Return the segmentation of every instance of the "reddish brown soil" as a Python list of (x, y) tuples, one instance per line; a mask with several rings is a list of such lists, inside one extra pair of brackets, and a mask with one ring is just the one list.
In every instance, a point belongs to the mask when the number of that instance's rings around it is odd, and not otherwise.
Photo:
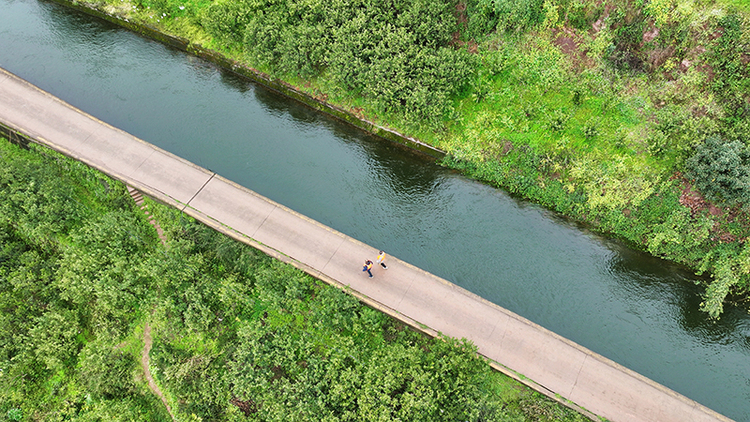
[[(461, 40), (461, 32), (460, 30), (453, 33), (451, 44), (456, 47), (462, 47), (466, 46), (469, 52), (473, 54), (478, 53), (478, 44), (473, 40), (466, 42)], [(454, 15), (456, 16), (459, 28), (465, 28), (468, 22), (468, 18), (466, 12), (467, 7), (465, 2), (461, 1), (456, 4)]]
[[(723, 209), (706, 200), (701, 194), (694, 190), (689, 181), (681, 175), (677, 174), (672, 178), (681, 180), (682, 186), (682, 192), (679, 200), (680, 204), (690, 209), (693, 218), (705, 212), (714, 217), (720, 218), (727, 222), (733, 222), (739, 219), (747, 220), (747, 215), (739, 207)], [(721, 224), (717, 222), (711, 229), (712, 236), (711, 240), (723, 243), (729, 243), (737, 241), (737, 237), (724, 229)]]
[(659, 30), (655, 26), (653, 22), (652, 22), (649, 29), (645, 31), (644, 31), (642, 39), (643, 43), (647, 43), (652, 41), (657, 38), (659, 34)]
[(236, 406), (243, 412), (246, 417), (249, 417), (253, 413), (257, 413), (257, 406), (252, 400), (248, 400), (244, 401), (239, 399), (235, 397), (230, 400), (230, 403)]
[(711, 216), (720, 216), (724, 213), (722, 209), (706, 201), (701, 194), (694, 190), (687, 180), (683, 180), (683, 186), (682, 193), (679, 200), (680, 204), (686, 207), (690, 208), (692, 215), (695, 216), (706, 210)]
[(579, 36), (572, 30), (568, 28), (553, 29), (553, 44), (559, 48), (562, 53), (566, 55), (572, 64), (572, 68), (578, 72), (582, 71), (595, 65), (594, 61), (587, 56), (588, 50), (585, 49), (581, 50), (580, 45)]
[(648, 51), (647, 61), (650, 70), (654, 71), (663, 65), (669, 58), (673, 56), (676, 50), (674, 46), (670, 46), (663, 48), (659, 48)]

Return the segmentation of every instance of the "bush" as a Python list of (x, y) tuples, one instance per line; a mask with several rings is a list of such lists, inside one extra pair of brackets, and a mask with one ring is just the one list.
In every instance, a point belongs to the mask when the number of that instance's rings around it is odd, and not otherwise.
[(581, 30), (586, 30), (591, 29), (592, 24), (603, 14), (605, 2), (600, 3), (578, 2), (576, 1), (571, 4), (568, 9), (568, 21), (572, 27)]
[[(0, 155), (4, 164), (0, 172), (0, 255), (0, 298), (4, 311), (0, 315), (0, 359), (5, 382), (0, 391), (0, 401), (8, 407), (13, 403), (23, 403), (22, 411), (7, 413), (8, 419), (61, 420), (71, 417), (83, 407), (87, 392), (93, 407), (98, 399), (133, 397), (135, 388), (131, 370), (136, 364), (131, 354), (123, 354), (108, 345), (121, 343), (120, 334), (131, 325), (147, 292), (143, 287), (147, 280), (139, 268), (141, 252), (148, 249), (147, 239), (156, 244), (153, 228), (135, 214), (124, 187), (81, 164), (44, 148), (31, 145), (27, 151), (0, 140)], [(147, 417), (122, 417), (118, 420), (155, 420)], [(116, 420), (109, 417), (97, 420)]]
[(723, 122), (725, 126), (724, 132), (727, 139), (738, 139), (750, 136), (750, 94), (750, 63), (747, 59), (748, 45), (750, 38), (747, 21), (737, 14), (729, 14), (721, 19), (718, 24), (722, 34), (716, 41), (709, 56), (709, 61), (715, 74), (711, 86), (714, 93), (724, 108), (726, 115)]
[(541, 23), (544, 17), (543, 10), (544, 0), (485, 0), (479, 4), (485, 4), (489, 6), (497, 18), (497, 26), (498, 30), (507, 31), (511, 30), (520, 31), (527, 29)]
[(6, 416), (9, 421), (21, 421), (23, 418), (23, 414), (22, 409), (18, 408), (12, 408), (7, 411)]
[(463, 38), (466, 40), (479, 38), (495, 30), (498, 21), (491, 3), (485, 0), (470, 0), (466, 2), (467, 25), (463, 30)]
[(689, 177), (693, 179), (696, 186), (707, 199), (726, 203), (730, 205), (750, 203), (750, 151), (739, 141), (726, 142), (717, 137), (711, 137), (704, 144), (698, 147), (695, 155), (688, 160), (687, 165)]
[(80, 378), (87, 391), (93, 398), (116, 399), (121, 399), (135, 391), (135, 385), (133, 372), (135, 365), (135, 359), (112, 346), (96, 341), (87, 344), (82, 351), (80, 359)]
[(278, 1), (260, 0), (255, 2), (216, 2), (204, 13), (202, 23), (213, 36), (222, 39), (229, 35), (230, 40), (242, 40), (249, 57), (272, 72), (311, 78), (327, 72), (341, 87), (365, 95), (384, 111), (405, 115), (409, 121), (416, 122), (425, 119), (436, 125), (451, 109), (450, 96), (469, 81), (472, 72), (471, 57), (465, 50), (449, 46), (459, 28), (452, 3), (417, 0), (406, 2), (388, 1), (365, 7), (361, 2), (333, 2), (289, 0)]
[(55, 372), (64, 370), (78, 354), (79, 346), (76, 341), (76, 335), (82, 331), (74, 311), (61, 309), (47, 312), (34, 320), (34, 326), (27, 334), (37, 359), (46, 365), (48, 370)]
[(627, 10), (619, 9), (615, 9), (611, 14), (609, 19), (613, 24), (614, 39), (608, 50), (608, 59), (615, 68), (626, 71), (643, 71), (645, 53), (642, 51), (643, 39), (643, 34), (645, 26), (645, 17), (640, 9), (632, 8)]
[(682, 165), (694, 152), (696, 146), (700, 143), (700, 139), (708, 137), (716, 132), (716, 126), (711, 120), (705, 117), (694, 117), (686, 108), (673, 105), (669, 105), (656, 111), (655, 115), (657, 122), (653, 131), (647, 139), (649, 153), (655, 157), (659, 157), (665, 165), (673, 162), (678, 165)]
[(201, 23), (208, 33), (217, 38), (238, 43), (242, 42), (244, 34), (245, 28), (250, 22), (252, 18), (249, 3), (242, 0), (220, 0), (213, 3), (201, 13), (200, 18)]

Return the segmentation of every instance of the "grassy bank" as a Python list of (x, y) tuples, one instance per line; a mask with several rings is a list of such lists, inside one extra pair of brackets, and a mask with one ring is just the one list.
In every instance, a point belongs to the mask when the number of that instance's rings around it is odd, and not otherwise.
[(168, 245), (162, 245), (144, 213), (134, 205), (123, 185), (75, 161), (33, 144), (27, 151), (0, 139), (0, 282), (0, 419), (14, 421), (96, 421), (171, 420), (160, 400), (148, 390), (140, 363), (144, 322), (150, 323), (153, 339), (150, 370), (179, 420), (325, 420), (329, 421), (362, 420), (582, 421), (587, 419), (495, 371), (475, 354), (475, 346), (463, 341), (429, 338), (366, 306), (351, 297), (257, 251), (228, 238), (166, 206), (148, 201), (148, 209), (164, 230)]
[(745, 302), (750, 284), (750, 248), (745, 244), (749, 233), (747, 206), (750, 201), (750, 38), (747, 0), (677, 2), (672, 0), (546, 1), (471, 0), (459, 2), (399, 1), (370, 4), (359, 1), (308, 1), (98, 0), (92, 6), (186, 38), (289, 83), (303, 91), (448, 152), (445, 164), (476, 178), (538, 202), (658, 256), (679, 262), (712, 275), (701, 309), (718, 318), (726, 301)]

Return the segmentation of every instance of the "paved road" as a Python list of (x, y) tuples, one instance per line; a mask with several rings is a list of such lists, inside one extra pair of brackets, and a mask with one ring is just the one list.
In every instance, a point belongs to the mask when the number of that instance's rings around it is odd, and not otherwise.
[(479, 353), (491, 360), (498, 369), (523, 378), (540, 390), (559, 395), (595, 414), (617, 422), (649, 421), (668, 422), (730, 421), (726, 417), (475, 295), (455, 285), (392, 257), (387, 271), (374, 266), (372, 280), (360, 269), (365, 258), (374, 259), (378, 251), (371, 247), (282, 206), (194, 164), (175, 156), (92, 117), (5, 71), (0, 69), (0, 123), (40, 143), (86, 163), (160, 200), (182, 209), (188, 214), (234, 237), (242, 240), (323, 280), (340, 287), (348, 286), (353, 294), (372, 306), (430, 333), (470, 339), (478, 346)]

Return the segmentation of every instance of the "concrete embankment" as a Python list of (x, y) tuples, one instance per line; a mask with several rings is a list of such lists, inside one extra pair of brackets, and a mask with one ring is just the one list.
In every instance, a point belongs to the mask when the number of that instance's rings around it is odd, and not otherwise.
[(0, 125), (15, 138), (19, 135), (75, 158), (116, 178), (159, 200), (172, 205), (213, 227), (340, 288), (347, 288), (364, 302), (434, 336), (439, 332), (452, 337), (469, 339), (477, 345), (480, 353), (492, 361), (494, 366), (553, 396), (558, 395), (595, 414), (613, 421), (651, 421), (655, 422), (724, 421), (730, 420), (687, 398), (446, 281), (395, 258), (390, 258), (388, 271), (378, 269), (373, 280), (360, 270), (363, 260), (377, 256), (377, 250), (269, 200), (218, 175), (173, 155), (94, 118), (5, 71), (0, 71)]

